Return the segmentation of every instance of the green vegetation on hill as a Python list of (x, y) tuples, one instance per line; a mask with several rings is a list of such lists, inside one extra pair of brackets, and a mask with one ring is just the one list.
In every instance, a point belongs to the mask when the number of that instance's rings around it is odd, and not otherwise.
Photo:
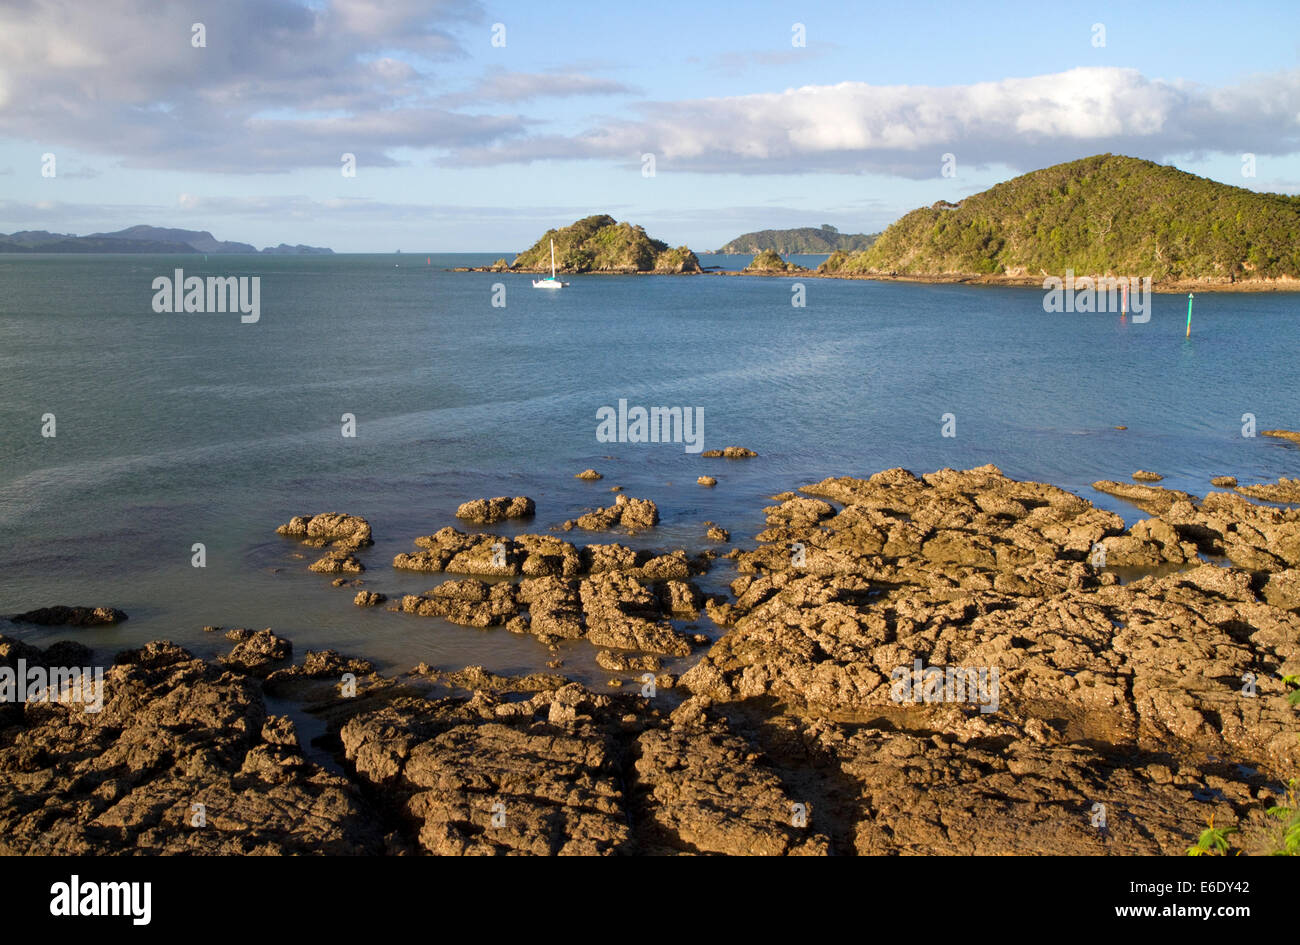
[(512, 270), (535, 271), (550, 271), (550, 240), (555, 241), (555, 258), (557, 269), (567, 272), (700, 272), (700, 266), (697, 256), (687, 247), (670, 248), (662, 241), (651, 239), (640, 226), (617, 222), (611, 216), (602, 214), (582, 219), (567, 227), (549, 230), (529, 249), (518, 255), (510, 266)]
[(722, 254), (755, 254), (769, 249), (781, 255), (796, 254), (826, 254), (841, 250), (852, 252), (864, 250), (871, 246), (879, 234), (842, 234), (833, 226), (825, 224), (818, 228), (809, 227), (780, 230), (766, 230), (748, 233), (736, 238), (717, 251)]
[(919, 275), (960, 274), (1061, 275), (1069, 268), (1077, 273), (1146, 276), (1159, 280), (1214, 278), (1242, 280), (1300, 276), (1300, 197), (1260, 193), (1218, 183), (1148, 161), (1122, 156), (1103, 154), (1031, 172), (969, 197), (955, 205), (944, 202), (910, 212), (884, 231), (869, 250), (841, 259), (827, 259), (823, 272)]
[(755, 255), (750, 264), (746, 267), (745, 272), (794, 272), (807, 271), (802, 267), (784, 260), (775, 252), (770, 250), (763, 250)]

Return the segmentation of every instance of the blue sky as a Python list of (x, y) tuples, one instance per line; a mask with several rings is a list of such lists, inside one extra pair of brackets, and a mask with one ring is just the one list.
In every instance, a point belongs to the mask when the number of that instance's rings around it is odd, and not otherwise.
[[(658, 238), (706, 251), (749, 229), (831, 223), (846, 231), (875, 231), (913, 207), (963, 196), (1035, 167), (1105, 151), (1135, 154), (1250, 189), (1300, 193), (1300, 17), (1293, 3), (722, 4), (478, 3), (473, 0), (234, 0), (160, 5), (147, 0), (0, 2), (0, 233), (29, 228), (86, 234), (141, 223), (211, 230), (219, 239), (328, 245), (339, 251), (520, 251), (547, 228), (596, 211), (639, 222)], [(344, 151), (358, 156), (355, 178), (339, 173)], [(1256, 177), (1241, 175), (1244, 152), (1256, 154)], [(956, 177), (940, 175), (944, 153), (956, 156)], [(194, 22), (204, 23), (206, 47), (191, 43)], [(46, 153), (56, 155), (55, 177), (40, 175)], [(642, 176), (643, 153), (655, 154), (655, 176)], [(803, 24), (806, 46), (792, 45), (795, 24)], [(505, 46), (491, 42), (498, 22), (505, 27)]]

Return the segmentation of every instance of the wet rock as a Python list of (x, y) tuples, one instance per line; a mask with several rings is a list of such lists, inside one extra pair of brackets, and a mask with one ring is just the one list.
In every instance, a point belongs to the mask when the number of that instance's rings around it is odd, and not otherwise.
[(592, 481), (603, 479), (603, 476), (595, 470), (589, 468), (575, 475), (575, 477), (583, 480)]
[(276, 530), (278, 534), (299, 539), (305, 543), (317, 547), (332, 545), (341, 550), (355, 550), (373, 544), (371, 528), (365, 518), (339, 513), (324, 513), (310, 516), (295, 516), (286, 524), (279, 526)]
[(1238, 480), (1234, 476), (1218, 476), (1212, 478), (1210, 481), (1213, 486), (1220, 488), (1233, 488), (1237, 486)]
[(550, 644), (565, 639), (576, 639), (584, 635), (585, 629), (577, 582), (551, 576), (524, 581), (519, 585), (519, 601), (527, 606), (529, 615), (527, 631), (538, 637), (542, 642)]
[(717, 481), (715, 477), (702, 475), (697, 478), (697, 483), (702, 486), (709, 487), (716, 487)]
[(1195, 498), (1188, 493), (1154, 486), (1148, 486), (1112, 481), (1099, 481), (1092, 484), (1094, 489), (1126, 500), (1145, 511), (1155, 514), (1159, 514), (1168, 510), (1176, 501), (1191, 501)]
[(668, 622), (655, 619), (660, 609), (655, 595), (631, 577), (619, 572), (610, 572), (597, 575), (582, 581), (579, 590), (589, 641), (598, 647), (631, 650), (673, 656), (687, 656), (690, 652), (690, 645)]
[(311, 678), (333, 678), (341, 676), (345, 673), (351, 673), (358, 676), (369, 675), (375, 671), (374, 665), (367, 660), (345, 656), (332, 649), (319, 651), (306, 651), (302, 670), (303, 674)]
[(472, 500), (461, 505), (455, 514), (459, 518), (477, 524), (492, 524), (509, 519), (532, 517), (535, 513), (535, 503), (531, 498), (523, 496), (515, 497), (500, 497)]
[(730, 541), (730, 535), (729, 531), (718, 526), (712, 526), (707, 531), (706, 535), (712, 541), (725, 543)]
[(485, 534), (466, 534), (452, 527), (445, 527), (433, 535), (415, 538), (415, 544), (425, 550), (414, 553), (400, 553), (393, 559), (393, 566), (398, 569), (428, 572), (444, 572), (488, 576), (516, 576), (522, 573), (522, 565), (530, 554), (529, 546), (500, 536)]
[(1145, 470), (1138, 470), (1131, 475), (1133, 479), (1140, 482), (1156, 482), (1161, 481), (1164, 477), (1157, 473)]
[(380, 605), (387, 600), (386, 595), (378, 592), (362, 590), (358, 592), (353, 601), (356, 606), (361, 607), (372, 607)]
[(50, 626), (59, 625), (86, 627), (110, 625), (127, 620), (127, 614), (120, 610), (110, 607), (93, 607), (57, 605), (37, 609), (14, 615), (10, 619), (16, 622)]
[(744, 447), (729, 446), (721, 450), (717, 449), (704, 451), (700, 455), (706, 458), (751, 458), (757, 456), (757, 453)]
[(601, 667), (613, 672), (658, 672), (661, 664), (659, 658), (651, 655), (637, 655), (607, 650), (602, 650), (597, 653), (596, 660)]
[(397, 608), (403, 613), (441, 617), (453, 623), (480, 628), (504, 624), (518, 613), (517, 589), (515, 585), (507, 583), (488, 584), (480, 580), (469, 579), (447, 582), (422, 595), (404, 595)]
[(1279, 429), (1273, 430), (1260, 431), (1262, 436), (1284, 439), (1300, 444), (1300, 432)]
[(607, 530), (621, 524), (631, 532), (652, 527), (658, 524), (659, 518), (657, 506), (650, 500), (632, 498), (621, 494), (616, 497), (615, 505), (580, 516), (573, 524), (585, 530)]
[(328, 553), (310, 565), (309, 570), (315, 573), (329, 574), (348, 573), (360, 573), (365, 570), (364, 565), (353, 555), (349, 551), (337, 550)]

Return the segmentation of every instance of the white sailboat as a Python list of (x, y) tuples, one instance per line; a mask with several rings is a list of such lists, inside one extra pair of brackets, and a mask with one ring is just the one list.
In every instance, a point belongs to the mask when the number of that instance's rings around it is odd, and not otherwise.
[(555, 257), (554, 250), (554, 243), (553, 238), (550, 242), (551, 258), (551, 276), (547, 278), (533, 280), (533, 288), (559, 289), (570, 284), (556, 279)]

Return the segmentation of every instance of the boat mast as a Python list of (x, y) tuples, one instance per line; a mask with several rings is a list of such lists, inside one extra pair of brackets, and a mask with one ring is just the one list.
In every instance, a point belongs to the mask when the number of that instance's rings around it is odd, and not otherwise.
[(550, 242), (552, 272), (551, 279), (554, 280), (556, 276), (554, 250), (554, 244), (553, 239)]

